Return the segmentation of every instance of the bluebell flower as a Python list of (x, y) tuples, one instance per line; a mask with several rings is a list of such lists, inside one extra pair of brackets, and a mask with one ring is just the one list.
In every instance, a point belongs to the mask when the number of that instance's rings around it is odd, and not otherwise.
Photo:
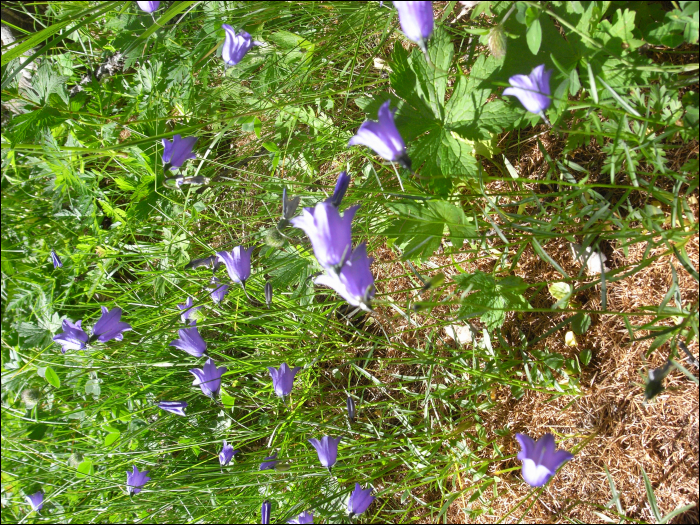
[(122, 312), (121, 308), (115, 308), (110, 311), (105, 306), (101, 307), (102, 315), (93, 328), (93, 334), (91, 339), (96, 339), (101, 342), (105, 343), (113, 339), (120, 341), (123, 340), (123, 332), (132, 330), (131, 324), (125, 322), (121, 322), (121, 318)]
[(64, 319), (62, 323), (63, 332), (53, 337), (53, 340), (62, 345), (62, 352), (64, 353), (68, 350), (81, 350), (85, 348), (89, 338), (86, 332), (82, 330), (80, 319), (76, 323), (72, 323), (69, 319)]
[(227, 294), (229, 289), (229, 285), (224, 284), (220, 284), (220, 280), (214, 276), (211, 281), (211, 282), (215, 287), (210, 293), (211, 298), (215, 303), (220, 304), (224, 299)]
[(407, 38), (417, 44), (424, 50), (426, 49), (426, 43), (432, 34), (434, 29), (434, 17), (431, 1), (393, 1), (394, 5), (398, 12), (400, 24), (403, 31)]
[(292, 519), (287, 522), (289, 524), (313, 524), (313, 513), (307, 511), (303, 511), (298, 517)]
[(275, 469), (279, 460), (277, 459), (278, 453), (276, 452), (271, 455), (272, 456), (265, 457), (262, 463), (260, 464), (259, 469), (261, 471), (271, 469)]
[(159, 8), (160, 1), (139, 1), (137, 0), (136, 4), (137, 3), (140, 9), (148, 13), (152, 13)]
[(43, 507), (43, 503), (44, 497), (43, 492), (40, 491), (30, 495), (25, 496), (26, 500), (31, 506), (33, 511), (38, 513)]
[(518, 433), (515, 436), (521, 447), (521, 451), (518, 453), (517, 458), (522, 461), (522, 471), (523, 479), (530, 485), (534, 487), (540, 487), (546, 484), (547, 482), (565, 462), (575, 457), (565, 450), (556, 450), (555, 438), (552, 434), (547, 433), (536, 442), (526, 435)]
[(180, 316), (181, 322), (185, 323), (189, 320), (197, 320), (196, 311), (202, 308), (201, 306), (193, 307), (193, 299), (189, 296), (185, 303), (176, 304), (179, 310), (184, 310)]
[(296, 227), (304, 230), (311, 242), (316, 258), (321, 266), (328, 270), (334, 270), (345, 262), (352, 252), (351, 239), (351, 223), (359, 206), (352, 206), (345, 211), (342, 217), (335, 206), (327, 202), (320, 202), (313, 208), (304, 208), (302, 215), (291, 219), (291, 223)]
[(516, 75), (508, 79), (511, 86), (503, 91), (503, 95), (517, 97), (527, 111), (540, 115), (551, 105), (550, 88), (550, 78), (552, 71), (545, 69), (545, 65), (543, 64), (534, 68), (529, 76), (523, 75)]
[(172, 172), (179, 169), (186, 160), (196, 158), (196, 155), (191, 151), (198, 139), (197, 137), (188, 137), (184, 139), (179, 134), (175, 134), (171, 142), (162, 138), (164, 149), (162, 159), (165, 168), (169, 167)]
[(240, 451), (238, 450), (234, 450), (232, 446), (228, 444), (226, 440), (223, 440), (223, 446), (222, 450), (219, 455), (220, 466), (226, 466), (230, 462), (234, 455)]
[(205, 354), (207, 347), (206, 343), (199, 333), (196, 325), (196, 321), (191, 321), (190, 327), (181, 329), (178, 332), (180, 338), (172, 341), (169, 345), (184, 351), (193, 356), (198, 358)]
[(213, 360), (209, 358), (204, 365), (202, 369), (192, 369), (188, 370), (196, 377), (193, 383), (194, 386), (199, 386), (204, 394), (212, 398), (218, 394), (220, 390), (221, 380), (222, 375), (227, 371), (227, 367), (219, 367), (217, 368)]
[(254, 247), (245, 250), (242, 246), (236, 246), (230, 253), (225, 251), (217, 252), (217, 256), (220, 261), (224, 263), (228, 272), (230, 277), (234, 282), (244, 284), (251, 274), (251, 257)]
[(342, 171), (339, 175), (335, 187), (333, 195), (324, 201), (329, 203), (338, 208), (346, 192), (350, 182), (350, 177), (346, 171)]
[(376, 498), (371, 495), (372, 490), (371, 487), (363, 490), (359, 483), (356, 483), (354, 491), (351, 494), (348, 503), (348, 511), (351, 517), (357, 515), (364, 513), (374, 500)]
[(353, 251), (350, 257), (342, 267), (339, 273), (329, 272), (316, 278), (314, 283), (331, 287), (337, 292), (352, 306), (359, 307), (366, 311), (370, 311), (375, 291), (374, 284), (374, 278), (369, 268), (373, 259), (367, 256), (365, 243), (361, 243)]
[(268, 369), (273, 381), (273, 387), (275, 392), (279, 397), (283, 398), (291, 393), (293, 386), (293, 382), (296, 374), (302, 367), (296, 367), (291, 370), (286, 363), (282, 363), (279, 368), (279, 370), (269, 366)]
[(269, 501), (265, 501), (262, 505), (261, 510), (261, 524), (270, 524), (271, 504)]
[(183, 401), (161, 401), (158, 405), (161, 409), (172, 413), (181, 416), (186, 416), (184, 410), (188, 405), (188, 403)]
[(411, 170), (411, 162), (406, 152), (405, 144), (394, 123), (394, 116), (395, 110), (390, 110), (390, 102), (388, 99), (380, 108), (378, 112), (378, 121), (365, 121), (360, 127), (356, 135), (351, 138), (348, 145), (363, 145), (368, 147), (375, 151), (379, 156), (389, 161), (398, 163), (406, 169)]
[(63, 266), (62, 262), (54, 250), (52, 248), (51, 252), (51, 256), (54, 268), (58, 268)]
[(230, 25), (222, 24), (222, 28), (224, 29), (226, 34), (222, 50), (222, 58), (227, 65), (233, 66), (239, 63), (254, 45), (259, 45), (258, 42), (253, 41), (250, 34), (243, 30), (236, 34), (234, 29)]
[(321, 465), (325, 467), (330, 471), (337, 460), (338, 446), (342, 438), (343, 437), (333, 438), (328, 436), (324, 436), (319, 440), (314, 438), (307, 440), (313, 445), (317, 452)]
[(356, 415), (356, 408), (355, 403), (352, 397), (351, 396), (347, 396), (347, 408), (348, 416), (350, 423), (354, 422)]
[(151, 478), (147, 476), (150, 471), (139, 472), (136, 466), (133, 466), (133, 472), (126, 471), (127, 477), (127, 489), (130, 495), (139, 493), (141, 489)]

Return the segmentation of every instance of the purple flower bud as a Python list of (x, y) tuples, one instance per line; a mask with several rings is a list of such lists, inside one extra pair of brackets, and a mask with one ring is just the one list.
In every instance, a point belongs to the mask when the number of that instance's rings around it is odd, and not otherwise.
[(434, 28), (434, 18), (432, 6), (432, 2), (428, 1), (393, 1), (394, 5), (398, 12), (401, 28), (408, 39), (422, 46), (423, 46), (425, 41), (429, 39), (433, 32)]
[(347, 405), (348, 417), (351, 423), (354, 422), (356, 415), (356, 410), (355, 403), (352, 397), (348, 395), (347, 400)]
[(234, 29), (229, 25), (223, 23), (222, 28), (226, 31), (225, 39), (222, 50), (222, 58), (227, 65), (234, 66), (240, 62), (255, 43), (253, 41), (250, 34), (242, 30), (237, 36)]
[(229, 285), (224, 284), (220, 284), (219, 285), (220, 281), (217, 277), (213, 277), (211, 283), (217, 287), (211, 291), (210, 295), (213, 301), (218, 304), (222, 302), (228, 292)]
[(509, 82), (512, 87), (507, 88), (503, 91), (503, 95), (512, 96), (516, 96), (525, 108), (529, 112), (539, 115), (550, 106), (551, 102), (550, 93), (550, 78), (552, 71), (545, 69), (545, 65), (543, 64), (534, 68), (529, 76), (523, 75), (516, 75), (509, 78)]
[(331, 270), (343, 264), (351, 254), (351, 224), (359, 205), (348, 208), (342, 217), (335, 206), (327, 202), (320, 202), (313, 208), (304, 208), (302, 215), (291, 219), (291, 223), (296, 227), (304, 230), (312, 244), (315, 256), (322, 267)]
[(375, 497), (371, 495), (372, 490), (371, 487), (367, 489), (362, 489), (359, 483), (356, 483), (354, 491), (351, 494), (348, 503), (348, 511), (351, 517), (355, 515), (359, 515), (365, 512), (370, 505), (374, 501)]
[(53, 340), (62, 345), (62, 352), (64, 353), (68, 350), (81, 350), (85, 348), (89, 338), (86, 332), (82, 330), (80, 319), (76, 323), (72, 323), (69, 319), (64, 319), (62, 323), (63, 332), (53, 337)]
[(188, 403), (183, 401), (161, 401), (158, 405), (161, 409), (172, 413), (181, 416), (186, 416), (184, 410), (188, 405)]
[(139, 1), (135, 2), (137, 3), (140, 9), (148, 13), (152, 13), (158, 9), (159, 7), (160, 1)]
[(575, 457), (565, 450), (556, 450), (555, 438), (552, 434), (547, 433), (536, 442), (529, 437), (523, 434), (517, 433), (515, 436), (521, 447), (521, 451), (517, 454), (517, 459), (521, 460), (523, 464), (522, 469), (522, 474), (525, 481), (530, 485), (534, 487), (541, 487), (548, 481), (565, 462)]
[(26, 500), (31, 506), (33, 511), (38, 513), (43, 507), (43, 503), (44, 497), (43, 493), (40, 491), (31, 495), (25, 496)]
[(152, 479), (146, 475), (150, 472), (148, 471), (139, 472), (136, 466), (133, 466), (133, 472), (126, 471), (127, 477), (127, 489), (130, 495), (139, 493), (141, 491), (141, 487)]
[(317, 284), (332, 287), (337, 292), (352, 306), (360, 307), (368, 312), (371, 307), (371, 301), (375, 293), (373, 276), (370, 270), (370, 265), (373, 259), (367, 256), (365, 243), (361, 243), (353, 251), (350, 257), (342, 267), (339, 273), (328, 272), (318, 277), (313, 281)]
[(293, 386), (293, 382), (296, 374), (302, 367), (296, 367), (291, 370), (286, 363), (282, 363), (278, 370), (272, 367), (268, 367), (269, 372), (273, 382), (274, 391), (279, 397), (283, 398), (291, 393)]
[(261, 510), (261, 524), (270, 524), (271, 504), (269, 501), (265, 501), (262, 505)]
[(378, 112), (378, 121), (365, 121), (360, 127), (356, 135), (351, 138), (348, 145), (364, 145), (372, 149), (381, 157), (389, 161), (398, 163), (407, 169), (411, 170), (411, 162), (406, 153), (406, 149), (405, 144), (394, 123), (394, 114), (395, 110), (390, 110), (390, 102), (388, 99), (380, 108)]
[(230, 462), (234, 455), (240, 451), (238, 450), (234, 450), (232, 446), (228, 444), (226, 440), (223, 440), (223, 446), (222, 450), (219, 455), (220, 466), (226, 466)]
[(227, 367), (219, 367), (217, 368), (213, 360), (209, 358), (204, 365), (202, 369), (193, 369), (189, 370), (195, 377), (193, 384), (195, 386), (199, 386), (204, 394), (212, 398), (219, 393), (220, 389), (222, 375), (227, 371)]
[(189, 296), (185, 303), (181, 303), (177, 305), (178, 309), (184, 310), (181, 316), (181, 322), (185, 323), (189, 320), (196, 320), (195, 312), (203, 307), (193, 307), (193, 299)]
[(198, 139), (197, 137), (188, 137), (183, 140), (180, 134), (175, 134), (171, 142), (162, 138), (164, 149), (162, 160), (164, 166), (169, 165), (172, 172), (181, 167), (186, 160), (196, 158), (196, 155), (191, 151)]
[(265, 457), (263, 462), (260, 464), (259, 469), (261, 471), (271, 469), (275, 469), (277, 464), (279, 461), (277, 458), (278, 453), (276, 452), (271, 455), (272, 456)]
[(291, 219), (295, 212), (298, 206), (300, 200), (299, 196), (287, 199), (287, 191), (286, 187), (283, 187), (283, 218), (287, 220)]
[(291, 519), (286, 523), (291, 524), (313, 524), (313, 513), (306, 511), (304, 511), (296, 518)]
[(265, 290), (264, 288), (266, 304), (268, 309), (270, 308), (272, 303), (273, 291), (271, 282), (267, 281), (265, 285)]
[(115, 308), (110, 311), (104, 305), (102, 308), (102, 315), (93, 328), (93, 333), (92, 338), (97, 338), (98, 341), (105, 343), (113, 339), (120, 341), (123, 339), (123, 332), (132, 330), (131, 325), (125, 322), (120, 321), (122, 313), (121, 308)]
[(51, 252), (51, 256), (54, 267), (55, 268), (53, 269), (64, 266), (62, 262), (54, 250), (52, 248)]
[(317, 452), (321, 465), (330, 470), (337, 461), (338, 446), (342, 438), (343, 437), (334, 438), (327, 436), (323, 436), (320, 441), (314, 438), (307, 440), (313, 445)]
[(196, 326), (196, 321), (192, 321), (189, 328), (180, 329), (178, 332), (180, 339), (173, 340), (168, 346), (173, 346), (197, 358), (202, 356), (206, 351), (207, 347), (206, 343), (200, 335)]
[(247, 250), (240, 246), (236, 246), (230, 253), (225, 251), (217, 252), (218, 259), (224, 263), (231, 279), (237, 283), (244, 283), (250, 277), (251, 271), (251, 257), (254, 247), (252, 247)]
[(349, 185), (350, 181), (350, 177), (345, 170), (340, 173), (336, 183), (333, 195), (324, 201), (331, 204), (337, 208), (339, 207)]

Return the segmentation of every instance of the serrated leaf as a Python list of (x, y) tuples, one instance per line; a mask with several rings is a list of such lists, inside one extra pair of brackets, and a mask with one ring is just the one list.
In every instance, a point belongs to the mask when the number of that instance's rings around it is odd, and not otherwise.
[(521, 310), (532, 308), (523, 294), (528, 285), (518, 277), (510, 276), (498, 281), (493, 277), (478, 270), (473, 274), (462, 274), (454, 277), (460, 289), (469, 294), (463, 297), (458, 317), (462, 319), (478, 316), (486, 325), (490, 332), (502, 326), (505, 320), (506, 312), (513, 309)]
[(48, 383), (52, 386), (56, 388), (60, 388), (61, 383), (59, 378), (55, 371), (51, 367), (47, 367), (44, 373), (44, 377)]

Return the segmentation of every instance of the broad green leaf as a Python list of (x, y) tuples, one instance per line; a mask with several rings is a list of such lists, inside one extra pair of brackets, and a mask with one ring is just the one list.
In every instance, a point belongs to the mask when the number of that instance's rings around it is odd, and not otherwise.
[(61, 383), (59, 378), (55, 371), (51, 367), (47, 367), (45, 371), (45, 378), (47, 382), (51, 385), (56, 388), (60, 388)]
[(120, 436), (120, 433), (108, 433), (105, 437), (104, 442), (104, 446), (110, 446), (118, 440)]
[(589, 314), (583, 312), (579, 312), (573, 317), (571, 321), (571, 325), (573, 330), (576, 334), (581, 335), (585, 333), (589, 328), (591, 324), (591, 318)]
[(78, 471), (77, 476), (79, 478), (83, 478), (94, 475), (94, 468), (93, 463), (90, 459), (82, 461), (76, 470)]
[(494, 277), (477, 270), (474, 274), (462, 274), (454, 277), (458, 287), (469, 294), (463, 297), (458, 316), (462, 319), (478, 316), (486, 325), (489, 331), (494, 330), (501, 327), (505, 321), (506, 312), (513, 309), (522, 310), (532, 308), (523, 294), (528, 285), (518, 277), (510, 276), (497, 281)]
[(528, 46), (533, 55), (537, 55), (539, 51), (542, 40), (542, 31), (540, 22), (538, 18), (533, 20), (531, 24), (528, 28), (526, 34), (526, 38)]

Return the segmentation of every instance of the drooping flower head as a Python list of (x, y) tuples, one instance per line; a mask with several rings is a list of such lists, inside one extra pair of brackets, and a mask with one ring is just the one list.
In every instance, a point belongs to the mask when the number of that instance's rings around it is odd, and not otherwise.
[(148, 475), (149, 471), (139, 472), (136, 466), (134, 464), (133, 468), (133, 472), (126, 471), (127, 477), (127, 489), (130, 495), (139, 493), (142, 486), (152, 479)]
[(64, 319), (62, 323), (63, 332), (53, 337), (53, 340), (62, 345), (62, 352), (64, 353), (68, 350), (81, 350), (85, 348), (89, 338), (86, 332), (82, 330), (81, 325), (82, 320), (78, 320), (76, 323), (72, 323), (69, 319)]
[(224, 29), (226, 34), (222, 50), (222, 58), (227, 65), (234, 66), (240, 62), (255, 43), (250, 34), (243, 30), (236, 34), (234, 29), (230, 25), (222, 24), (222, 28)]
[(115, 308), (110, 311), (104, 306), (102, 308), (102, 315), (93, 328), (93, 334), (91, 339), (96, 339), (101, 342), (105, 343), (113, 339), (120, 341), (123, 339), (123, 332), (132, 330), (131, 324), (120, 321), (122, 313), (121, 308)]
[(152, 13), (158, 9), (159, 7), (160, 1), (139, 1), (135, 2), (137, 3), (140, 9), (148, 13)]
[(240, 451), (235, 449), (229, 444), (228, 444), (226, 440), (223, 440), (223, 446), (222, 450), (219, 455), (220, 466), (226, 466), (230, 462), (234, 455)]
[(351, 224), (359, 205), (348, 208), (344, 213), (342, 217), (335, 206), (327, 202), (320, 202), (313, 208), (304, 208), (302, 215), (292, 219), (291, 223), (296, 227), (304, 230), (311, 242), (316, 258), (321, 266), (328, 270), (334, 270), (343, 264), (351, 254)]
[(184, 139), (179, 134), (175, 134), (171, 142), (165, 139), (162, 139), (164, 150), (162, 160), (165, 168), (169, 166), (171, 171), (179, 169), (186, 160), (197, 158), (192, 150), (198, 139), (197, 137), (188, 137)]
[(245, 250), (242, 246), (236, 246), (230, 253), (225, 251), (217, 252), (218, 259), (224, 263), (231, 279), (235, 282), (244, 284), (251, 274), (251, 257), (254, 247)]
[(287, 198), (287, 191), (286, 186), (283, 189), (283, 200), (282, 211), (283, 219), (288, 220), (292, 218), (298, 206), (301, 197), (297, 196), (292, 198)]
[(551, 105), (550, 90), (550, 78), (552, 71), (545, 69), (545, 65), (543, 64), (534, 68), (529, 76), (523, 75), (516, 75), (508, 79), (511, 86), (507, 88), (503, 91), (503, 95), (514, 96), (522, 103), (526, 110), (532, 113), (540, 115)]
[(188, 405), (188, 403), (183, 401), (161, 401), (158, 405), (161, 409), (172, 413), (181, 416), (186, 416), (184, 410)]
[(270, 524), (271, 504), (269, 501), (265, 501), (262, 505), (261, 510), (261, 524)]
[(26, 500), (31, 506), (33, 511), (38, 513), (43, 507), (43, 503), (44, 497), (43, 492), (40, 491), (30, 495), (25, 496)]
[(368, 312), (371, 308), (371, 301), (375, 293), (373, 276), (369, 268), (373, 259), (367, 256), (366, 243), (360, 243), (353, 251), (350, 257), (342, 267), (338, 274), (329, 272), (316, 278), (314, 283), (331, 287), (337, 292), (352, 306), (359, 307)]
[(168, 344), (184, 351), (193, 356), (198, 358), (205, 354), (207, 347), (206, 343), (199, 333), (196, 325), (196, 321), (192, 321), (189, 327), (178, 330), (179, 338)]
[(320, 440), (313, 438), (308, 440), (314, 447), (316, 449), (321, 465), (330, 470), (337, 461), (338, 446), (342, 438), (343, 437), (334, 438), (327, 436), (323, 436)]
[(372, 488), (364, 489), (363, 490), (359, 483), (356, 483), (354, 491), (351, 494), (348, 503), (348, 511), (351, 517), (355, 515), (359, 515), (365, 512), (370, 505), (374, 501), (375, 497), (371, 495)]
[(184, 310), (181, 315), (181, 320), (184, 324), (189, 320), (196, 320), (196, 311), (202, 308), (201, 306), (193, 307), (193, 301), (192, 297), (188, 297), (185, 303), (181, 303), (177, 304), (178, 309)]
[(347, 396), (347, 409), (349, 421), (353, 423), (356, 416), (356, 410), (355, 403), (352, 397), (351, 396)]
[(338, 208), (346, 192), (350, 182), (350, 176), (344, 171), (340, 173), (336, 183), (333, 195), (324, 201), (329, 203)]
[(269, 456), (264, 458), (259, 467), (260, 471), (271, 469), (275, 469), (277, 464), (279, 461), (277, 458), (278, 453), (276, 452)]
[(547, 482), (565, 462), (575, 457), (565, 450), (556, 450), (555, 438), (552, 434), (547, 433), (535, 442), (529, 437), (523, 434), (517, 433), (515, 437), (521, 446), (521, 450), (518, 454), (516, 458), (522, 461), (522, 474), (525, 481), (530, 485), (534, 487), (540, 487), (547, 483)]
[(222, 375), (227, 371), (227, 367), (219, 367), (217, 368), (213, 360), (209, 358), (204, 365), (202, 369), (193, 369), (189, 370), (195, 377), (193, 384), (195, 386), (199, 386), (204, 394), (212, 398), (218, 394), (220, 390), (221, 380)]
[(416, 43), (423, 49), (426, 41), (430, 38), (434, 29), (434, 17), (431, 1), (393, 1), (394, 5), (398, 11), (399, 19), (402, 30), (408, 39)]
[(269, 372), (273, 382), (274, 391), (279, 397), (283, 398), (291, 393), (293, 386), (293, 382), (296, 374), (302, 367), (296, 367), (291, 370), (286, 363), (282, 363), (279, 368), (279, 370), (272, 367), (268, 367)]
[(218, 304), (222, 302), (228, 292), (229, 285), (224, 284), (220, 284), (220, 280), (213, 276), (211, 283), (216, 287), (209, 293), (213, 301)]
[(287, 522), (289, 524), (313, 524), (313, 513), (307, 511), (303, 511), (298, 517), (292, 519)]
[(390, 102), (388, 99), (380, 108), (378, 112), (378, 121), (365, 121), (360, 127), (356, 135), (351, 138), (348, 145), (364, 145), (372, 149), (381, 157), (392, 162), (397, 162), (402, 166), (409, 170), (411, 169), (411, 162), (406, 152), (405, 144), (394, 123), (394, 112), (390, 108)]
[(51, 256), (54, 268), (58, 268), (63, 266), (62, 262), (54, 250), (52, 248), (51, 252)]

